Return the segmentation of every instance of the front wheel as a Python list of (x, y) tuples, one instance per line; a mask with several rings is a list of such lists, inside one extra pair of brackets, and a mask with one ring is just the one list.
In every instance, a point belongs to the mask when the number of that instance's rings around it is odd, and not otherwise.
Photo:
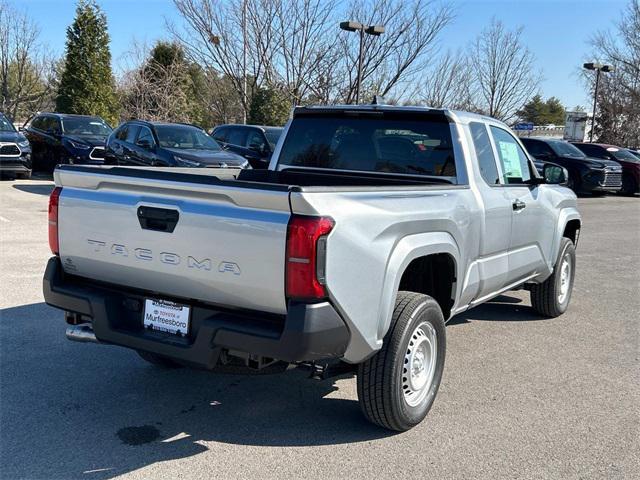
[(535, 284), (531, 286), (530, 294), (532, 306), (535, 311), (540, 314), (549, 317), (556, 317), (562, 314), (567, 310), (571, 297), (575, 273), (575, 250), (573, 242), (569, 238), (563, 237), (560, 246), (560, 253), (555, 265), (553, 274), (541, 284)]
[(361, 408), (366, 418), (373, 423), (388, 429), (398, 431), (405, 431), (415, 426), (423, 420), (432, 406), (439, 387), (444, 366), (446, 346), (444, 317), (438, 303), (429, 296), (412, 292), (399, 292), (389, 331), (384, 339), (382, 348), (372, 357), (359, 365), (357, 377), (358, 397)]

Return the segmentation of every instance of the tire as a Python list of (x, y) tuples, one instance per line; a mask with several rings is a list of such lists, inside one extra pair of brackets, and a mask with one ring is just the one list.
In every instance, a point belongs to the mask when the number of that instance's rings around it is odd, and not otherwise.
[(546, 280), (542, 283), (532, 285), (530, 292), (530, 296), (533, 309), (538, 313), (544, 316), (552, 318), (560, 316), (567, 310), (571, 297), (575, 274), (575, 249), (573, 243), (569, 238), (563, 237), (560, 246), (560, 252), (554, 268), (553, 274)]
[(153, 353), (144, 351), (138, 351), (137, 352), (140, 357), (146, 361), (152, 364), (163, 368), (170, 369), (181, 368), (182, 365), (167, 357)]
[[(442, 312), (437, 302), (427, 295), (402, 291), (398, 293), (389, 331), (384, 339), (382, 348), (375, 355), (359, 365), (357, 375), (357, 386), (359, 402), (364, 416), (371, 422), (384, 428), (397, 431), (406, 431), (420, 423), (428, 413), (433, 403), (441, 381), (444, 366), (446, 347), (445, 325)], [(413, 365), (418, 370), (415, 376), (410, 374), (405, 365)]]
[(621, 194), (626, 195), (633, 195), (640, 190), (639, 189), (638, 185), (634, 178), (631, 177), (631, 175), (623, 175), (622, 189), (620, 191)]

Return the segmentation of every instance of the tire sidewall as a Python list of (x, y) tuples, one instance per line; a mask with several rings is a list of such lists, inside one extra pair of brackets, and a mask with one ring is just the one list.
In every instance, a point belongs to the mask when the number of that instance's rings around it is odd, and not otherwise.
[[(554, 288), (554, 300), (556, 304), (556, 308), (560, 314), (564, 313), (567, 309), (571, 299), (574, 282), (576, 266), (575, 255), (575, 249), (571, 240), (564, 238), (563, 239), (562, 247), (557, 261)], [(568, 255), (570, 263), (570, 278), (569, 289), (565, 298), (561, 304), (558, 300), (558, 295), (560, 291), (561, 279), (561, 268), (563, 260)]]
[[(402, 412), (401, 417), (406, 423), (408, 427), (416, 425), (422, 421), (430, 410), (439, 388), (444, 368), (446, 348), (446, 339), (444, 321), (441, 311), (435, 300), (428, 298), (415, 309), (406, 325), (402, 330), (398, 348), (393, 352), (395, 360), (392, 375), (394, 402), (397, 406), (398, 411)], [(420, 404), (412, 406), (406, 402), (402, 389), (402, 382), (405, 352), (406, 352), (414, 330), (423, 322), (427, 322), (432, 325), (436, 333), (437, 348), (436, 365), (433, 379), (426, 396)]]

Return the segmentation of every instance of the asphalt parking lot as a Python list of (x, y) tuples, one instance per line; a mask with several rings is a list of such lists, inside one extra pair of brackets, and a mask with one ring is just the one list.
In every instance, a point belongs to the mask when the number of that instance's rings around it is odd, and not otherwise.
[(532, 313), (527, 292), (514, 292), (454, 318), (447, 327), (447, 358), (441, 391), (425, 423), (404, 434), (392, 434), (368, 424), (359, 413), (354, 377), (319, 382), (306, 379), (300, 370), (269, 376), (218, 375), (185, 369), (163, 371), (144, 362), (133, 352), (121, 348), (66, 341), (62, 313), (43, 304), (41, 278), (49, 252), (47, 241), (47, 203), (51, 181), (0, 181), (0, 477), (5, 478), (88, 479), (135, 478), (432, 478), (436, 479), (495, 478), (640, 479), (640, 198), (601, 197), (579, 199), (584, 224), (577, 252), (577, 277), (570, 310), (562, 317), (548, 321)]

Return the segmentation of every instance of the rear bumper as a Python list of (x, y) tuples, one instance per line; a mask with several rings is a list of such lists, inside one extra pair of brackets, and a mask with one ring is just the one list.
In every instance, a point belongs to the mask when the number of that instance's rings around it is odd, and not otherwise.
[(101, 342), (123, 346), (128, 348), (156, 353), (196, 366), (211, 368), (215, 366), (222, 350), (238, 351), (290, 362), (342, 358), (350, 338), (346, 325), (329, 302), (310, 304), (290, 302), (285, 316), (254, 312), (220, 310), (207, 304), (201, 304), (182, 299), (178, 301), (192, 305), (191, 330), (186, 338), (160, 332), (145, 330), (142, 325), (144, 299), (157, 296), (134, 290), (102, 284), (65, 274), (59, 258), (54, 256), (48, 262), (43, 281), (43, 291), (46, 304), (81, 315), (91, 322), (96, 338)]

